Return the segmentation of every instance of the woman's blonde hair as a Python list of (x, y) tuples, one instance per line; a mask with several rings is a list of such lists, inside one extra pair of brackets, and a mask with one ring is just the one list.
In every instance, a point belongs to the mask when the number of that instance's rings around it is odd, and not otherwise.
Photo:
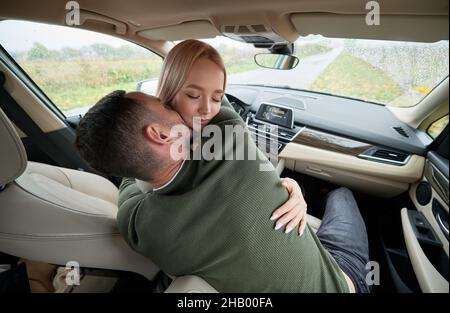
[(158, 83), (157, 95), (161, 100), (164, 103), (171, 105), (176, 95), (180, 90), (187, 79), (190, 71), (194, 63), (200, 58), (206, 57), (220, 67), (224, 74), (224, 91), (225, 89), (227, 76), (223, 60), (218, 51), (208, 44), (198, 40), (190, 39), (178, 44), (169, 52), (164, 61)]

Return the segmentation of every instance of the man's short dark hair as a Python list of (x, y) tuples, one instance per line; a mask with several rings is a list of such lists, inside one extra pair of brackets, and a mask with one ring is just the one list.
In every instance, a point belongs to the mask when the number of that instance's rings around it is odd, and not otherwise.
[(122, 90), (117, 90), (100, 99), (82, 118), (76, 130), (76, 146), (82, 157), (91, 167), (107, 175), (136, 178), (148, 181), (151, 177), (151, 173), (158, 164), (158, 157), (154, 155), (146, 143), (144, 135), (144, 129), (146, 125), (157, 120), (149, 108), (145, 105), (125, 96), (126, 92)]

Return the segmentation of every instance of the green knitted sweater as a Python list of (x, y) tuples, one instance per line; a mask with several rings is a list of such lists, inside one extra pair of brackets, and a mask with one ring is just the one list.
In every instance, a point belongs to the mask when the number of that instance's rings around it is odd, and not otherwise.
[[(200, 276), (220, 292), (348, 292), (348, 286), (337, 264), (308, 226), (300, 238), (295, 230), (286, 235), (282, 230), (274, 231), (274, 222), (269, 220), (273, 211), (288, 200), (287, 190), (280, 184), (280, 179), (275, 170), (269, 171), (260, 171), (260, 163), (269, 161), (260, 153), (257, 160), (186, 160), (175, 179), (165, 188), (153, 192), (143, 193), (137, 187), (134, 179), (124, 179), (120, 187), (119, 208), (117, 219), (119, 230), (133, 249), (149, 258), (166, 273), (177, 276), (193, 274)], [(226, 125), (245, 125), (235, 112), (223, 106), (220, 112), (211, 123), (217, 125), (223, 130)], [(244, 140), (236, 144), (245, 146), (246, 151), (259, 151), (253, 141)], [(228, 148), (224, 148), (222, 153), (225, 154)]]

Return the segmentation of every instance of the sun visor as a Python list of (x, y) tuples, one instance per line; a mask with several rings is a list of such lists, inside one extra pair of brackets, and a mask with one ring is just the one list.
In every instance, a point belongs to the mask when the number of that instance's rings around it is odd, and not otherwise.
[(194, 21), (184, 22), (180, 24), (162, 27), (155, 28), (139, 31), (138, 34), (140, 36), (152, 40), (162, 40), (175, 41), (187, 39), (192, 38), (198, 39), (209, 38), (213, 38), (220, 35), (219, 31), (208, 21), (204, 20), (200, 20), (198, 21)]
[(448, 15), (385, 15), (381, 14), (379, 20), (379, 25), (370, 25), (366, 24), (366, 15), (362, 14), (353, 14), (311, 13), (297, 13), (291, 15), (291, 22), (301, 36), (306, 36), (310, 34), (315, 34), (324, 36), (330, 38), (348, 38), (369, 39), (424, 42), (433, 42), (449, 39)]

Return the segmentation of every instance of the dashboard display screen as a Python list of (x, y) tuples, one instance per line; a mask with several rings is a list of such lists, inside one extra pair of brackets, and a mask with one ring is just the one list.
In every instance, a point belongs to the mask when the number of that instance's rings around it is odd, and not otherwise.
[(293, 128), (293, 120), (294, 118), (292, 109), (263, 103), (260, 107), (255, 117), (260, 120), (262, 120), (274, 124), (288, 128)]

